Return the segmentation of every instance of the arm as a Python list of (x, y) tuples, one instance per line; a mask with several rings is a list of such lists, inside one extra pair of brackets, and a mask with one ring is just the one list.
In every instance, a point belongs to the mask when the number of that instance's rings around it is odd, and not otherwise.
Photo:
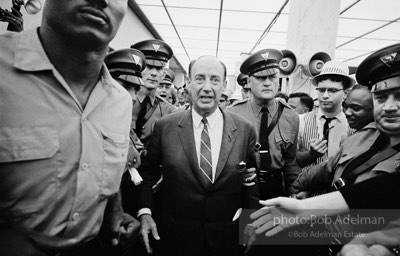
[(122, 207), (121, 200), (121, 196), (120, 192), (111, 197), (108, 201), (104, 216), (104, 221), (103, 225), (106, 225), (106, 230), (110, 232), (111, 242), (114, 246), (119, 244), (121, 239), (125, 242), (130, 240), (131, 238), (135, 237), (139, 230), (140, 225), (138, 221), (128, 214), (124, 213)]
[(391, 174), (383, 174), (378, 176), (356, 184), (352, 186), (344, 186), (340, 191), (346, 201), (352, 209), (370, 209), (374, 208), (383, 209), (400, 209), (400, 200), (393, 200), (393, 198), (400, 198), (400, 173), (393, 173)]
[(296, 161), (296, 156), (298, 140), (299, 122), (299, 118), (297, 114), (293, 117), (295, 118), (294, 123), (294, 127), (292, 128), (295, 132), (293, 144), (289, 145), (289, 147), (283, 150), (282, 155), (284, 162), (285, 162), (283, 168), (283, 175), (286, 193), (288, 193), (289, 189), (289, 188), (293, 182), (298, 176), (300, 172), (300, 169)]
[(310, 141), (310, 149), (308, 150), (303, 149), (297, 151), (296, 157), (298, 165), (302, 168), (308, 165), (313, 163), (320, 157), (324, 155), (327, 151), (327, 144), (326, 140), (315, 139)]
[(333, 156), (326, 161), (319, 164), (311, 167), (303, 171), (292, 184), (289, 190), (291, 194), (297, 194), (303, 191), (314, 192), (319, 192), (330, 187), (332, 180), (333, 174), (337, 165), (338, 161), (340, 158), (340, 151), (334, 156)]
[(153, 202), (153, 191), (152, 187), (158, 181), (161, 176), (161, 171), (159, 167), (161, 156), (161, 128), (157, 120), (154, 126), (154, 130), (152, 135), (147, 149), (147, 153), (143, 160), (142, 164), (140, 167), (140, 173), (143, 179), (142, 183), (138, 187), (138, 205), (140, 210), (138, 214), (141, 225), (140, 232), (148, 254), (152, 254), (152, 249), (150, 245), (148, 234), (151, 233), (156, 240), (160, 239), (157, 228), (156, 224), (152, 218), (150, 209), (151, 209)]
[(278, 221), (283, 218), (288, 219), (309, 218), (315, 218), (327, 215), (330, 216), (348, 212), (349, 207), (339, 191), (334, 192), (302, 200), (295, 199), (291, 198), (281, 197), (259, 202), (266, 207), (264, 207), (251, 214), (250, 218), (255, 220), (251, 225), (256, 228), (256, 233), (259, 234), (266, 232), (265, 236), (272, 236), (290, 227), (299, 225), (300, 223), (283, 221)]
[(247, 154), (247, 168), (245, 176), (245, 181), (249, 178), (254, 185), (250, 185), (246, 183), (244, 183), (241, 190), (242, 198), (242, 208), (255, 209), (259, 208), (259, 199), (258, 188), (257, 179), (255, 179), (255, 174), (249, 175), (250, 172), (255, 172), (256, 161), (255, 156), (255, 150), (256, 137), (255, 128), (252, 126), (248, 128), (252, 130), (249, 137), (249, 142)]

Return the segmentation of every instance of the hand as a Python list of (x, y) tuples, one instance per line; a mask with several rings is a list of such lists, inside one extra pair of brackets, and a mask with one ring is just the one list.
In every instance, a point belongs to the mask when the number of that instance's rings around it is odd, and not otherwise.
[(256, 239), (257, 234), (255, 232), (256, 228), (250, 224), (247, 224), (244, 229), (244, 242), (243, 246), (247, 247), (246, 248), (244, 254), (245, 255), (250, 251), (253, 246), (253, 244)]
[(314, 140), (310, 140), (310, 151), (311, 155), (312, 155), (316, 157), (320, 157), (326, 153), (328, 148), (327, 147), (327, 142), (326, 140), (316, 139), (312, 139)]
[(160, 238), (158, 234), (157, 228), (156, 224), (152, 218), (150, 214), (144, 214), (139, 217), (140, 219), (141, 227), (140, 231), (146, 250), (149, 255), (152, 254), (152, 249), (150, 245), (148, 234), (151, 232), (154, 239), (159, 240)]
[(252, 219), (256, 219), (251, 225), (257, 228), (255, 232), (256, 234), (260, 234), (266, 232), (264, 236), (272, 236), (282, 231), (283, 230), (295, 225), (298, 223), (286, 221), (279, 221), (283, 218), (288, 218), (286, 219), (295, 218), (301, 216), (305, 213), (305, 207), (301, 200), (291, 198), (281, 197), (276, 198), (264, 201), (260, 201), (260, 205), (261, 204), (266, 206), (251, 214), (250, 217)]
[(370, 255), (377, 256), (394, 255), (388, 248), (392, 247), (399, 246), (399, 241), (394, 237), (388, 235), (380, 231), (373, 231), (375, 232), (368, 233), (363, 236), (357, 237), (352, 240), (349, 244), (345, 245), (340, 252), (339, 256), (359, 256)]
[(249, 168), (245, 170), (244, 178), (243, 183), (243, 185), (248, 187), (256, 185), (255, 180), (257, 176), (256, 173), (256, 169), (254, 168)]
[(307, 191), (302, 191), (298, 193), (291, 196), (292, 197), (298, 199), (302, 200), (301, 199), (309, 198), (311, 196), (311, 192)]
[(19, 11), (14, 7), (12, 7), (11, 10), (11, 12), (7, 10), (3, 10), (3, 11), (1, 14), (0, 21), (8, 22), (9, 24), (7, 28), (7, 30), (12, 31), (19, 32), (23, 30), (23, 22), (22, 13)]
[(109, 216), (111, 236), (111, 241), (112, 245), (117, 246), (120, 242), (125, 243), (130, 241), (139, 235), (140, 223), (134, 218), (130, 215), (121, 211), (117, 211), (112, 213), (111, 212), (111, 216)]

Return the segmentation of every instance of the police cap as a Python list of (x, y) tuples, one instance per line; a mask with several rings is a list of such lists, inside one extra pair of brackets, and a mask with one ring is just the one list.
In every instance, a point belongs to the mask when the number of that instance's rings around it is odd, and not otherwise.
[(129, 49), (122, 49), (114, 51), (108, 54), (105, 58), (105, 63), (110, 73), (114, 79), (119, 80), (133, 84), (138, 86), (143, 85), (141, 78), (142, 77), (141, 73), (144, 69), (146, 64), (146, 59), (143, 53), (136, 49)]
[(249, 89), (250, 87), (250, 85), (248, 83), (248, 76), (241, 73), (240, 73), (237, 78), (237, 83), (245, 89)]
[(278, 65), (279, 67), (279, 61), (282, 59), (283, 55), (281, 51), (274, 49), (264, 49), (252, 54), (241, 64), (240, 71), (242, 73), (249, 76), (268, 76), (273, 75), (279, 72)]
[(164, 67), (173, 54), (173, 52), (170, 46), (163, 41), (161, 40), (155, 39), (151, 39), (149, 40), (145, 40), (131, 45), (131, 48), (134, 48), (139, 50), (143, 52), (146, 58), (146, 64), (151, 66), (160, 67)]
[(358, 67), (356, 73), (356, 78), (359, 84), (367, 86), (373, 92), (381, 91), (400, 87), (400, 44), (395, 44), (390, 46), (383, 48), (375, 52), (366, 58)]
[(159, 83), (162, 84), (173, 84), (174, 80), (175, 80), (175, 76), (174, 72), (170, 69), (165, 69), (165, 71), (161, 82)]

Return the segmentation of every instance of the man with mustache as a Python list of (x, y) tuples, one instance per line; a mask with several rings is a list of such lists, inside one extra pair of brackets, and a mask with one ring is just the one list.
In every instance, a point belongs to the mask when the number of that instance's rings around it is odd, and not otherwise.
[(299, 136), (298, 144), (297, 161), (302, 170), (308, 169), (311, 166), (322, 162), (337, 152), (339, 148), (340, 142), (353, 132), (349, 126), (342, 110), (342, 103), (346, 95), (346, 90), (352, 86), (355, 82), (349, 75), (349, 67), (344, 63), (339, 61), (333, 60), (325, 63), (321, 73), (312, 78), (312, 84), (316, 86), (317, 93), (319, 104), (319, 108), (315, 111), (313, 111), (300, 115)]
[(104, 252), (111, 244), (116, 245), (132, 235), (139, 225), (137, 221), (122, 211), (119, 192), (119, 187), (128, 152), (132, 105), (131, 97), (111, 76), (104, 62), (109, 43), (117, 32), (127, 8), (127, 0), (47, 0), (44, 6), (41, 26), (37, 29), (18, 33), (9, 32), (0, 36), (0, 70), (2, 77), (0, 84), (0, 230), (0, 255), (56, 255), (70, 249), (66, 255), (99, 255), (99, 231), (107, 237), (101, 242), (104, 246), (100, 251)]

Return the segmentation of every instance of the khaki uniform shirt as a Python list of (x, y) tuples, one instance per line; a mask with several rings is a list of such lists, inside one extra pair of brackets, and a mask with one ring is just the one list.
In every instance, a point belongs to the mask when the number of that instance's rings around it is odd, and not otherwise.
[(78, 242), (90, 239), (98, 234), (108, 200), (118, 192), (127, 156), (129, 141), (129, 128), (131, 120), (132, 101), (127, 91), (112, 78), (104, 64), (100, 78), (93, 90), (84, 110), (66, 82), (47, 57), (38, 36), (37, 30), (0, 35), (0, 154), (0, 225), (36, 231), (46, 235), (64, 238), (75, 238)]
[[(299, 122), (298, 114), (285, 103), (282, 103), (284, 107), (282, 114), (278, 122), (268, 137), (269, 149), (271, 157), (271, 170), (276, 171), (281, 170), (283, 172), (286, 188), (296, 179), (299, 172), (299, 168), (296, 162), (296, 155), (298, 134)], [(242, 101), (235, 102), (234, 105), (228, 107), (228, 111), (232, 111), (242, 116), (251, 122), (255, 128), (257, 138), (260, 138), (260, 129), (262, 113), (262, 107), (255, 103), (254, 99), (250, 98)], [(268, 107), (268, 126), (271, 122), (273, 117), (278, 109), (278, 101), (274, 99), (272, 104)], [(257, 166), (260, 167), (260, 161), (259, 154), (257, 154)]]

